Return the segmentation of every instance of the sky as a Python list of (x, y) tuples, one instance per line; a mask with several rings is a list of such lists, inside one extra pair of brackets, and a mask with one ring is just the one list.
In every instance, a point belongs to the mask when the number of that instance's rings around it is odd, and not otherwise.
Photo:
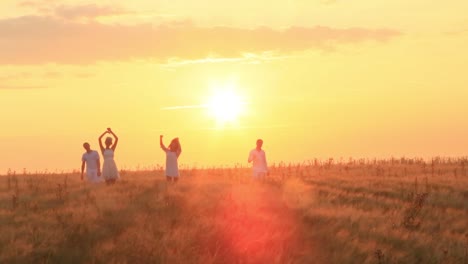
[(159, 135), (164, 135), (166, 143), (179, 136), (183, 149), (179, 163), (189, 166), (248, 166), (247, 157), (257, 138), (262, 138), (269, 162), (299, 162), (315, 158), (401, 157), (466, 156), (468, 152), (468, 75), (465, 71), (468, 67), (468, 1), (378, 0), (296, 0), (281, 1), (157, 0), (113, 1), (1, 0), (0, 8), (0, 175), (8, 170), (49, 171), (67, 171), (80, 168), (83, 142), (89, 142), (94, 149), (98, 149), (98, 136), (110, 126), (120, 138), (115, 160), (121, 169), (151, 168), (164, 162), (164, 154), (159, 147)]

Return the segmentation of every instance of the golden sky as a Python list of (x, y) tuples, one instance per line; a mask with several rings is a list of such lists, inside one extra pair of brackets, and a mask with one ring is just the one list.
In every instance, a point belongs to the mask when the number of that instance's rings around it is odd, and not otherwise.
[[(153, 0), (117, 1), (1, 0), (0, 9), (0, 175), (10, 168), (17, 170), (67, 170), (79, 168), (83, 142), (88, 141), (93, 148), (98, 148), (97, 137), (109, 126), (121, 137), (115, 160), (121, 168), (149, 167), (164, 163), (164, 153), (159, 149), (158, 134), (164, 134), (167, 141), (178, 135), (184, 148), (179, 163), (198, 166), (246, 164), (247, 155), (257, 138), (263, 138), (269, 161), (301, 161), (313, 158), (339, 157), (466, 156), (468, 149), (468, 75), (465, 71), (468, 67), (468, 1), (385, 0), (330, 0), (246, 1)], [(217, 95), (227, 91), (240, 100), (242, 111), (231, 121), (222, 120), (223, 106), (207, 107)]]

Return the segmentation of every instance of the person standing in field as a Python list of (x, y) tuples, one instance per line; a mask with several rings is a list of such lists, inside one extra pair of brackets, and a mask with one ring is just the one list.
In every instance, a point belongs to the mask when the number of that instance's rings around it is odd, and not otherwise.
[(163, 143), (163, 135), (160, 135), (160, 146), (162, 150), (166, 153), (166, 166), (165, 173), (167, 181), (172, 181), (177, 182), (178, 180), (179, 175), (178, 162), (178, 158), (180, 155), (182, 151), (181, 145), (179, 141), (179, 138), (174, 138), (171, 142), (168, 148), (167, 149)]
[[(106, 128), (108, 129), (99, 137), (100, 148), (104, 158), (103, 169), (102, 174), (107, 184), (114, 184), (119, 177), (119, 172), (117, 168), (116, 164), (114, 160), (114, 153), (118, 142), (118, 138), (114, 132), (110, 128)], [(105, 140), (105, 148), (102, 143), (102, 139), (106, 134), (110, 134), (114, 137), (115, 141), (113, 142), (113, 137), (107, 137)]]
[(82, 156), (81, 175), (81, 180), (83, 180), (83, 176), (85, 168), (86, 166), (86, 172), (87, 178), (89, 182), (97, 183), (102, 181), (100, 177), (101, 176), (100, 163), (100, 158), (98, 152), (94, 150), (91, 150), (90, 145), (89, 143), (85, 142), (83, 145), (86, 151)]
[(252, 171), (253, 169), (253, 177), (256, 178), (264, 178), (268, 173), (268, 169), (265, 151), (262, 148), (263, 144), (263, 140), (262, 139), (258, 139), (256, 143), (256, 148), (252, 150), (251, 150), (248, 158), (248, 162), (253, 164)]

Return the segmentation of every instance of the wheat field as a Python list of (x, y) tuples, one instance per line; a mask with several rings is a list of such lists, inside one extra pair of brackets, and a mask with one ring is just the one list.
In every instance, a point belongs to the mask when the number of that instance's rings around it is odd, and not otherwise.
[(22, 173), (10, 172), (0, 178), (0, 263), (468, 263), (468, 162), (465, 158), (451, 159), (436, 158), (431, 161), (404, 158), (383, 160), (315, 160), (297, 164), (273, 164), (268, 177), (262, 181), (253, 181), (249, 168), (184, 168), (179, 183), (166, 183), (162, 169), (147, 171), (121, 171), (121, 180), (112, 186), (94, 185), (80, 181), (78, 173)]

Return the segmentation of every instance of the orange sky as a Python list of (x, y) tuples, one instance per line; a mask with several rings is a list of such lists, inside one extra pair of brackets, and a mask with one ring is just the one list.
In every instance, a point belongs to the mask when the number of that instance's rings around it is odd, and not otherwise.
[[(88, 141), (97, 149), (97, 136), (110, 126), (121, 138), (115, 160), (121, 168), (146, 167), (164, 163), (164, 156), (158, 145), (158, 134), (164, 134), (168, 139), (179, 136), (184, 150), (180, 162), (184, 164), (215, 165), (244, 163), (257, 138), (263, 138), (269, 161), (301, 161), (315, 157), (466, 156), (468, 147), (468, 125), (466, 121), (468, 94), (468, 36), (467, 1), (414, 1), (338, 0), (253, 1), (239, 0), (229, 4), (224, 1), (162, 0), (114, 1), (2, 0), (0, 7), (0, 174), (11, 168), (17, 170), (67, 170), (79, 168), (83, 142)], [(233, 121), (220, 125), (221, 119), (207, 106), (215, 94), (229, 90), (241, 99), (243, 111)]]

